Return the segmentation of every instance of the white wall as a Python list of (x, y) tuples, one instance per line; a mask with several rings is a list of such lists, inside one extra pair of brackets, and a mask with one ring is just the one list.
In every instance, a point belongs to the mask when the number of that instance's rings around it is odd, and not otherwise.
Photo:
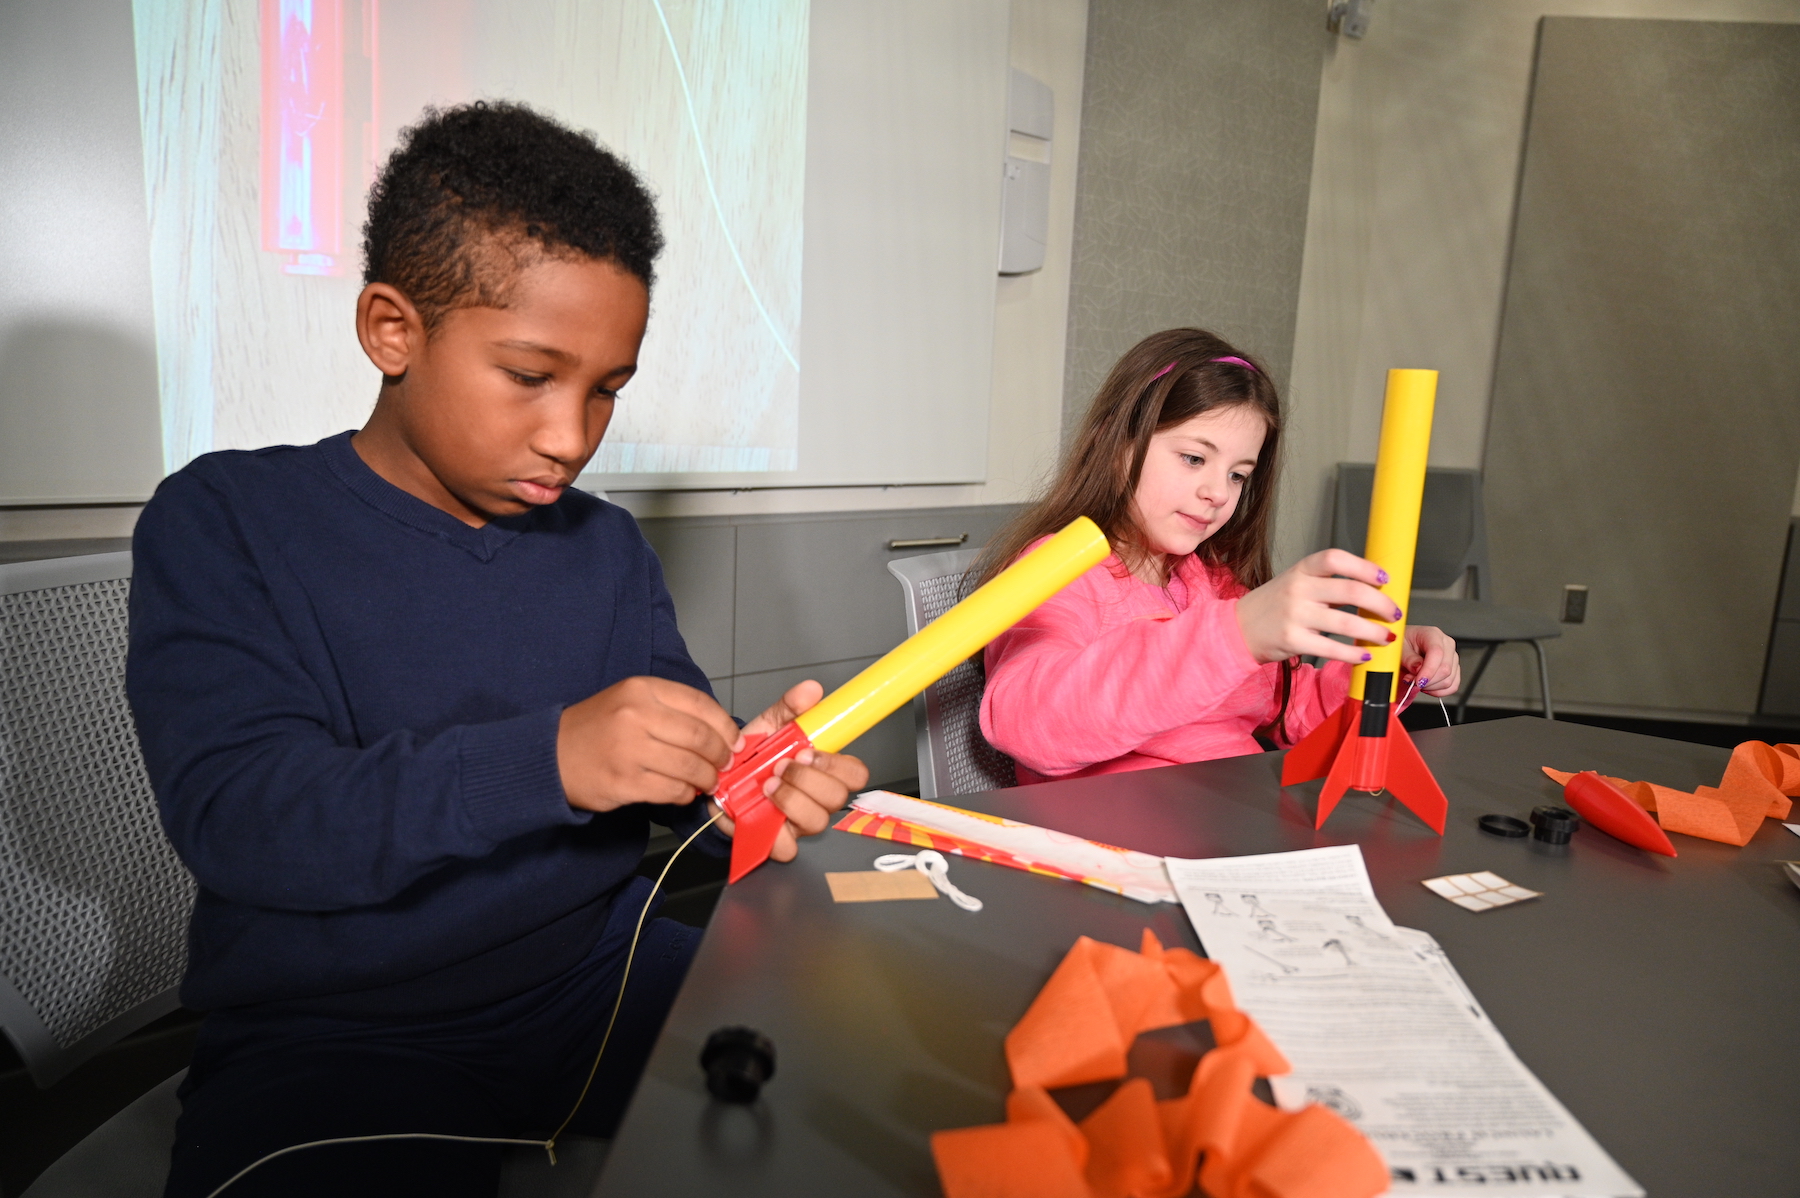
[(1431, 461), (1438, 466), (1481, 466), (1538, 19), (1545, 15), (1800, 22), (1800, 0), (1478, 0), (1383, 0), (1365, 40), (1337, 42), (1324, 66), (1291, 388), (1294, 433), (1277, 539), (1277, 562), (1282, 565), (1325, 543), (1332, 466), (1339, 460), (1374, 460), (1386, 369), (1397, 365), (1441, 370)]
[(157, 377), (149, 263), (142, 251), (146, 212), (138, 128), (130, 4), (67, 4), (65, 0), (7, 0), (0, 8), (0, 197), (0, 492), (13, 502), (56, 504), (143, 496), (161, 475), (155, 402)]
[[(994, 359), (986, 479), (981, 484), (876, 488), (771, 489), (736, 492), (704, 491), (612, 492), (612, 497), (641, 517), (866, 510), (1013, 503), (1031, 497), (1041, 476), (1054, 466), (1059, 445), (1088, 0), (1012, 0), (1011, 64), (1049, 85), (1055, 97), (1049, 237), (1044, 268), (1030, 275), (997, 279)], [(930, 347), (909, 347), (895, 358), (922, 389), (932, 386)]]

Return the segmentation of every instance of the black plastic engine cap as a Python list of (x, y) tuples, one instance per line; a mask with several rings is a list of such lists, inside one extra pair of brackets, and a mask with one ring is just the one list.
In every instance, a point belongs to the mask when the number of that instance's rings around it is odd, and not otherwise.
[(771, 1040), (756, 1030), (745, 1026), (727, 1026), (714, 1031), (709, 1037), (700, 1055), (700, 1065), (706, 1074), (708, 1092), (723, 1102), (746, 1104), (756, 1100), (763, 1085), (773, 1076), (775, 1069), (775, 1046)]
[(1581, 825), (1580, 817), (1573, 811), (1562, 806), (1544, 805), (1532, 809), (1530, 821), (1533, 827), (1533, 839), (1555, 845), (1566, 844)]

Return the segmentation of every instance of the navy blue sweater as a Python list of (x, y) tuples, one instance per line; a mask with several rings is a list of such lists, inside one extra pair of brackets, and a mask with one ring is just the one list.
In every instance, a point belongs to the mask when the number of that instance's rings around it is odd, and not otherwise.
[[(136, 525), (127, 688), (167, 835), (199, 882), (182, 1001), (194, 1009), (253, 1006), (364, 1018), (426, 1016), (484, 1006), (552, 979), (581, 960), (599, 938), (614, 895), (641, 862), (651, 809), (639, 805), (596, 816), (568, 806), (554, 751), (561, 709), (631, 675), (654, 675), (710, 690), (684, 647), (657, 560), (628, 512), (572, 489), (555, 504), (476, 529), (386, 483), (360, 460), (345, 433), (311, 446), (207, 454), (164, 481)], [(655, 810), (661, 821), (689, 831), (704, 818), (700, 804)]]

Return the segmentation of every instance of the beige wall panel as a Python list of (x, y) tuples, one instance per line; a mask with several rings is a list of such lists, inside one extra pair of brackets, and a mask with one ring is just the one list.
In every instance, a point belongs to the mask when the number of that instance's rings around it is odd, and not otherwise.
[[(1285, 563), (1328, 543), (1330, 481), (1335, 462), (1373, 460), (1385, 372), (1390, 366), (1425, 365), (1442, 371), (1431, 459), (1436, 466), (1481, 466), (1539, 17), (1544, 15), (1775, 22), (1800, 22), (1800, 0), (1380, 0), (1366, 39), (1334, 41), (1323, 72), (1290, 395), (1291, 435), (1276, 537), (1276, 562)], [(1795, 490), (1792, 510), (1800, 514), (1800, 490)]]
[(1497, 600), (1554, 613), (1565, 582), (1591, 586), (1587, 620), (1550, 647), (1556, 695), (1576, 703), (1742, 715), (1755, 711), (1800, 451), (1800, 226), (1793, 220), (1800, 189), (1800, 25), (1552, 18), (1543, 22), (1497, 361), (1485, 468)]

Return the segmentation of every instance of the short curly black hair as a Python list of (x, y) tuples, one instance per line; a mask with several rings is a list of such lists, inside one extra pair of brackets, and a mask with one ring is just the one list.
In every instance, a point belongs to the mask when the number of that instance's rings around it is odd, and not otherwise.
[(371, 189), (364, 232), (364, 283), (389, 283), (410, 298), (430, 331), (454, 308), (503, 305), (516, 270), (543, 254), (613, 261), (650, 287), (663, 240), (651, 194), (630, 167), (587, 134), (570, 129), (519, 102), (479, 101), (450, 108), (427, 108), (420, 121), (407, 129)]

